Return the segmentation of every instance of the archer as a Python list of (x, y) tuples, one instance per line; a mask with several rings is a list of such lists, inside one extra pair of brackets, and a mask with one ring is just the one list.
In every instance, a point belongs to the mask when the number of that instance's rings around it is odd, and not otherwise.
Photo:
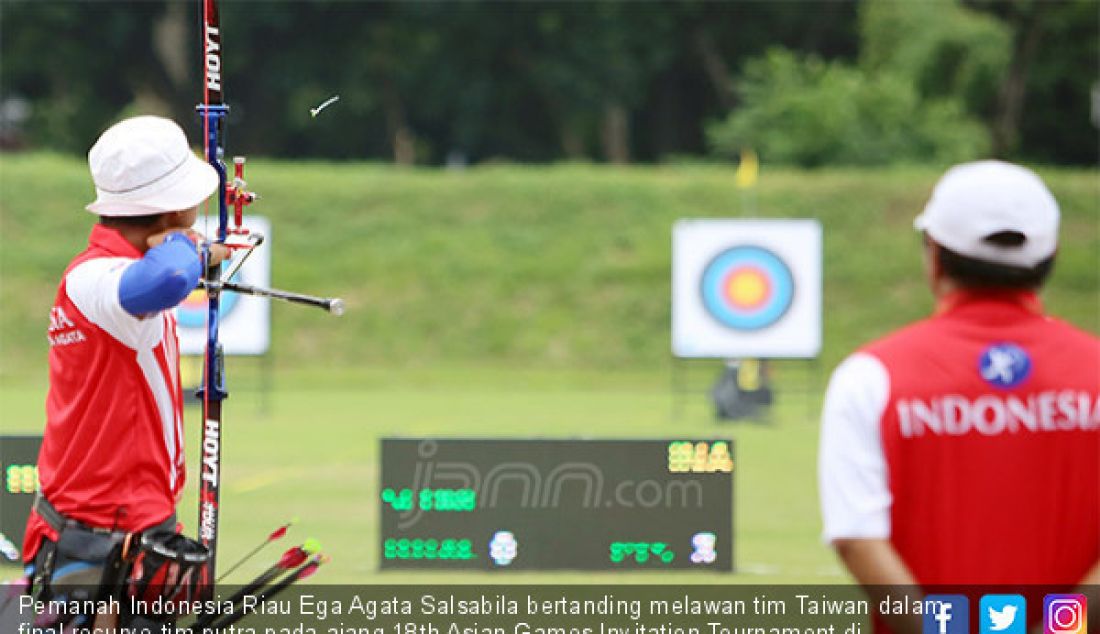
[[(49, 389), (44, 440), (38, 461), (41, 487), (28, 522), (23, 553), (30, 574), (33, 594), (40, 600), (58, 598), (103, 600), (121, 596), (121, 589), (151, 591), (147, 580), (165, 565), (190, 579), (205, 560), (205, 548), (178, 534), (175, 507), (184, 484), (183, 407), (174, 308), (195, 289), (203, 268), (199, 247), (203, 237), (192, 230), (200, 205), (220, 184), (215, 170), (192, 153), (181, 127), (164, 118), (143, 116), (124, 120), (105, 131), (89, 152), (89, 164), (98, 197), (86, 209), (99, 216), (86, 247), (66, 268), (50, 313)], [(119, 615), (69, 615), (62, 619), (75, 626), (112, 626)], [(217, 266), (230, 252), (221, 244), (207, 244), (208, 265)], [(178, 558), (153, 557), (144, 547), (154, 542)]]

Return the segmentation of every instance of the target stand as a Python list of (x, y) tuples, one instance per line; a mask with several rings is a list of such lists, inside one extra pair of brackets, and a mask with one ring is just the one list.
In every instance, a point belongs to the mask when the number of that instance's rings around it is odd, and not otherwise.
[[(683, 409), (678, 396), (696, 392), (686, 367), (688, 361), (703, 359), (720, 360), (728, 364), (759, 361), (809, 360), (804, 383), (807, 394), (819, 387), (817, 362), (822, 340), (822, 227), (814, 219), (682, 219), (673, 226), (672, 260), (672, 355), (671, 389), (673, 394), (672, 418), (678, 419)], [(735, 379), (739, 381), (745, 365), (739, 365)], [(782, 371), (783, 378), (789, 378), (790, 372)]]

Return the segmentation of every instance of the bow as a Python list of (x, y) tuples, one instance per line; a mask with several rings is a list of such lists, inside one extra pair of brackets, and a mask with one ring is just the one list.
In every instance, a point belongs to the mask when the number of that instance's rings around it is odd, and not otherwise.
[[(243, 157), (234, 157), (234, 178), (229, 182), (224, 156), (224, 128), (229, 107), (224, 101), (222, 67), (222, 39), (217, 0), (199, 0), (202, 8), (203, 100), (196, 108), (201, 119), (206, 159), (219, 175), (219, 186), (217, 190), (218, 226), (213, 242), (229, 248), (234, 257), (222, 265), (211, 265), (211, 243), (203, 244), (204, 277), (198, 285), (206, 291), (208, 299), (207, 326), (207, 341), (203, 365), (203, 382), (198, 395), (202, 403), (203, 416), (199, 492), (199, 540), (209, 549), (209, 558), (202, 574), (202, 584), (212, 596), (215, 573), (220, 506), (220, 470), (222, 431), (222, 402), (226, 397), (223, 348), (219, 338), (221, 294), (226, 291), (267, 297), (320, 307), (335, 315), (343, 314), (343, 301), (337, 298), (324, 298), (232, 282), (231, 279), (251, 253), (263, 243), (263, 236), (248, 230), (243, 224), (243, 208), (256, 200), (258, 196), (246, 189)], [(229, 212), (231, 206), (234, 212), (231, 219)]]

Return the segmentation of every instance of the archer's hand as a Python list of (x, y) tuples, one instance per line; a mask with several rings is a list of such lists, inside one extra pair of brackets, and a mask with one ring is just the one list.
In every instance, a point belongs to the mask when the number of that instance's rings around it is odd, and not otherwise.
[[(151, 248), (159, 245), (164, 242), (168, 235), (175, 233), (184, 233), (198, 248), (205, 240), (203, 235), (190, 229), (184, 230), (176, 228), (172, 228), (153, 234), (147, 238), (147, 245)], [(218, 265), (223, 261), (229, 258), (231, 254), (231, 250), (221, 244), (215, 243), (208, 243), (210, 255), (210, 260), (209, 265), (214, 266)]]

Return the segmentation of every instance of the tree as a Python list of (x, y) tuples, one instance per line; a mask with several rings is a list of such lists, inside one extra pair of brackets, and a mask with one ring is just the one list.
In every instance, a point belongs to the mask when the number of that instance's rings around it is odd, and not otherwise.
[(31, 101), (32, 110), (28, 125), (28, 135), (41, 144), (80, 153), (86, 152), (98, 134), (117, 118), (122, 109), (139, 95), (157, 95), (150, 108), (172, 112), (165, 99), (158, 98), (165, 90), (167, 73), (156, 56), (152, 55), (154, 26), (164, 14), (165, 2), (146, 2), (127, 5), (125, 10), (103, 3), (6, 3), (3, 8), (3, 36), (0, 40), (0, 85), (5, 96), (18, 95)]
[[(736, 83), (747, 62), (777, 47), (857, 68), (862, 79), (838, 67), (823, 75), (815, 89), (874, 102), (887, 85), (906, 84), (890, 108), (900, 108), (911, 95), (952, 127), (949, 114), (959, 107), (968, 131), (975, 116), (992, 128), (998, 152), (1053, 161), (1096, 162), (1095, 138), (1079, 132), (1088, 122), (1088, 94), (1095, 77), (1098, 40), (1095, 0), (923, 2), (713, 2), (709, 0), (499, 3), (486, 0), (363, 3), (338, 0), (276, 3), (222, 2), (225, 74), (234, 146), (255, 154), (302, 157), (377, 158), (405, 163), (443, 163), (446, 159), (548, 161), (562, 158), (652, 162), (674, 154), (702, 154), (707, 147), (705, 123), (729, 116), (747, 105)], [(188, 128), (199, 93), (198, 2), (155, 0), (127, 3), (7, 2), (0, 17), (0, 93), (29, 100), (33, 111), (24, 135), (31, 145), (82, 153), (105, 126), (128, 112), (169, 113)], [(336, 94), (339, 104), (314, 120), (308, 110)], [(867, 147), (889, 147), (886, 138)], [(840, 80), (861, 82), (858, 91)]]
[(1094, 135), (1080, 133), (1092, 126), (1090, 120), (1091, 91), (1097, 79), (1097, 61), (1100, 57), (1100, 15), (1094, 0), (1037, 1), (1033, 0), (965, 0), (967, 5), (999, 21), (1011, 34), (1011, 55), (999, 90), (992, 121), (996, 154), (1002, 156), (1017, 156), (1047, 161), (1068, 161), (1095, 164), (1100, 157)]
[(710, 129), (711, 142), (718, 153), (732, 157), (748, 146), (755, 149), (763, 160), (812, 167), (828, 164), (878, 165), (902, 162), (955, 162), (980, 157), (987, 147), (987, 133), (979, 122), (967, 116), (958, 98), (923, 99), (910, 79), (893, 72), (870, 73), (842, 62), (827, 62), (815, 56), (801, 57), (784, 49), (776, 49), (748, 63), (737, 85), (742, 105)]

